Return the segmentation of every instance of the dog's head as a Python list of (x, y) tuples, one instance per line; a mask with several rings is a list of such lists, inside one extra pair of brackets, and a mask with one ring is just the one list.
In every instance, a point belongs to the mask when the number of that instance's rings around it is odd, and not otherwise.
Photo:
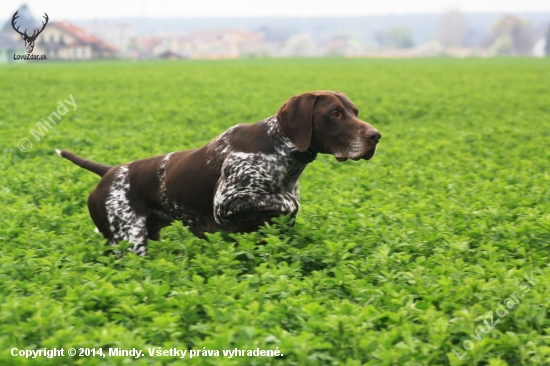
[(335, 91), (314, 91), (300, 94), (289, 99), (277, 112), (277, 119), (281, 128), (297, 149), (302, 152), (310, 147), (321, 153), (332, 154), (339, 161), (350, 159), (357, 160), (361, 159), (370, 160), (374, 155), (381, 136), (380, 132), (372, 126), (358, 118), (358, 110), (345, 94)]

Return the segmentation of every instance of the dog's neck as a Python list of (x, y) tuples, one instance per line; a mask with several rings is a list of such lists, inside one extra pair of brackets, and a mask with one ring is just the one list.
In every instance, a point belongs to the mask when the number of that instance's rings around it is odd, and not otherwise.
[(307, 150), (302, 152), (298, 151), (295, 147), (292, 148), (290, 152), (290, 156), (296, 160), (304, 164), (308, 164), (312, 162), (316, 159), (317, 155), (318, 152), (310, 146)]
[(306, 165), (312, 162), (316, 159), (318, 153), (314, 148), (310, 146), (306, 151), (301, 152), (297, 150), (292, 142), (286, 135), (279, 125), (276, 116), (272, 116), (265, 120), (269, 127), (268, 132), (274, 139), (278, 139), (282, 140), (283, 144), (282, 144), (285, 148), (285, 155), (289, 156), (294, 160)]

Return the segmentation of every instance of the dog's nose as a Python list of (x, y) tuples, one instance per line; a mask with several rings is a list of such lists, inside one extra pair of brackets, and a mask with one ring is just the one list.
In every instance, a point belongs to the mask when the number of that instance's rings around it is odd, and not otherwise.
[(372, 141), (374, 144), (378, 143), (381, 138), (381, 135), (379, 131), (375, 129), (371, 129), (367, 131), (367, 139)]

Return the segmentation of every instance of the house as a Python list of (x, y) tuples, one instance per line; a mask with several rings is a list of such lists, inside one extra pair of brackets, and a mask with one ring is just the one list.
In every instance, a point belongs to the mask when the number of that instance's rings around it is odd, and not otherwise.
[(172, 41), (169, 37), (151, 36), (147, 36), (145, 37), (138, 37), (135, 42), (133, 48), (138, 51), (138, 58), (143, 59), (147, 59), (159, 57), (159, 55), (164, 54), (167, 52), (175, 52), (171, 46)]
[(157, 57), (161, 59), (168, 59), (173, 60), (180, 59), (184, 58), (179, 54), (168, 50), (158, 55)]
[(227, 59), (236, 58), (244, 56), (253, 56), (264, 53), (263, 46), (261, 42), (263, 35), (254, 33), (239, 29), (230, 29), (228, 30), (200, 31), (192, 32), (185, 36), (177, 39), (177, 52), (192, 59)]
[(238, 29), (224, 30), (198, 31), (182, 36), (176, 33), (137, 38), (135, 48), (140, 52), (140, 58), (197, 59), (229, 59), (243, 57), (264, 56), (267, 52), (262, 42), (263, 35), (249, 32)]
[(38, 38), (33, 54), (46, 54), (49, 59), (56, 60), (83, 60), (113, 58), (116, 56), (118, 50), (94, 35), (71, 23), (65, 21), (63, 22), (50, 22)]

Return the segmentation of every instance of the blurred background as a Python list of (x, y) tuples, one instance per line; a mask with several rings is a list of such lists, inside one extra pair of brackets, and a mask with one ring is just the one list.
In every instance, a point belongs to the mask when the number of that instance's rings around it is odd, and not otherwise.
[(272, 5), (250, 0), (179, 3), (161, 0), (142, 0), (128, 3), (98, 0), (86, 4), (63, 0), (46, 1), (3, 1), (0, 7), (0, 63), (14, 62), (13, 54), (25, 54), (25, 44), (12, 27), (12, 16), (17, 10), (20, 16), (15, 23), (31, 35), (33, 29), (41, 29), (44, 13), (48, 14), (49, 22), (37, 39), (33, 54), (46, 54), (49, 60), (138, 59), (206, 59), (306, 57), (378, 57), (382, 58), (523, 56), (542, 57), (550, 55), (550, 1), (503, 1), (482, 0), (476, 1), (390, 0), (383, 3), (372, 1), (343, 1), (322, 3), (310, 0), (282, 0)]

